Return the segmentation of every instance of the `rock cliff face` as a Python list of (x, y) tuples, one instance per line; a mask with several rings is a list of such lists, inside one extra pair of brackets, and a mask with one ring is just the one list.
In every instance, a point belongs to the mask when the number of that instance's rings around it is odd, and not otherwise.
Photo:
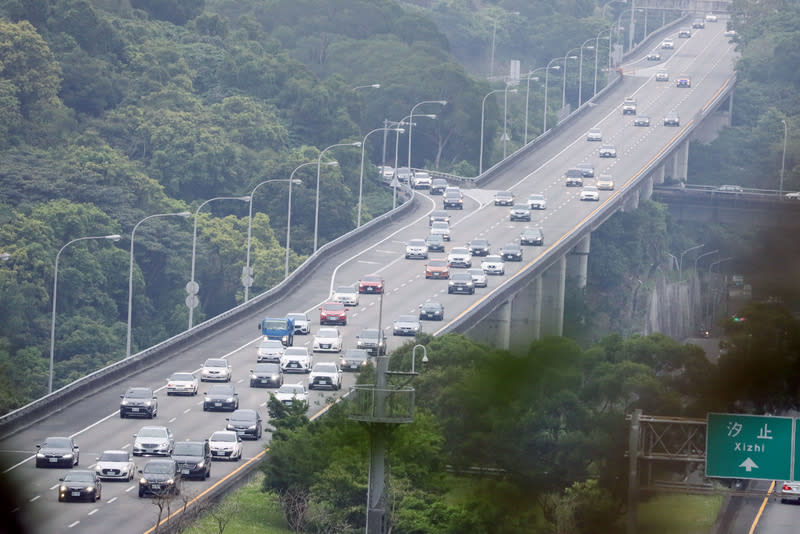
[(700, 282), (695, 276), (690, 276), (681, 282), (668, 281), (664, 276), (659, 280), (648, 295), (648, 304), (644, 328), (644, 334), (661, 333), (674, 339), (681, 340), (693, 335), (696, 328), (702, 321), (702, 307)]

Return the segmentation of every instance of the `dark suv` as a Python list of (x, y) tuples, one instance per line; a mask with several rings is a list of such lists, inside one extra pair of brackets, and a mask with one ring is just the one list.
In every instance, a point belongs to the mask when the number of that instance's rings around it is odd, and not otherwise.
[(156, 417), (158, 410), (158, 401), (151, 387), (130, 387), (124, 395), (120, 395), (121, 400), (120, 405), (120, 418), (125, 418), (131, 416), (138, 416), (152, 418)]
[(386, 348), (385, 339), (381, 332), (377, 329), (364, 329), (357, 338), (357, 348), (366, 350), (370, 355), (375, 356), (380, 353), (381, 355), (386, 354)]
[(211, 457), (212, 457), (208, 440), (201, 441), (190, 441), (176, 442), (172, 454), (172, 459), (176, 461), (181, 477), (190, 479), (195, 478), (202, 480), (210, 476), (211, 468)]
[(149, 493), (158, 496), (169, 493), (175, 495), (180, 494), (179, 481), (180, 477), (177, 462), (171, 458), (163, 459), (151, 460), (147, 462), (142, 470), (139, 470), (140, 478), (138, 492), (140, 498)]

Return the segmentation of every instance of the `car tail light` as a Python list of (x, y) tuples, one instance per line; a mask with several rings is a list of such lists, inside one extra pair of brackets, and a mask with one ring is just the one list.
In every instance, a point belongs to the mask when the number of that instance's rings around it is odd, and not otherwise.
[(784, 484), (782, 488), (783, 491), (791, 491), (792, 489), (790, 485), (788, 484)]

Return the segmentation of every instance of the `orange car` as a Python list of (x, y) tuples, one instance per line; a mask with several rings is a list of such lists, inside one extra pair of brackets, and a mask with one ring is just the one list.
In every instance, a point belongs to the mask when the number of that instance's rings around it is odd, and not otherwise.
[(450, 275), (450, 268), (449, 263), (445, 260), (432, 260), (425, 265), (426, 271), (426, 279), (449, 279)]

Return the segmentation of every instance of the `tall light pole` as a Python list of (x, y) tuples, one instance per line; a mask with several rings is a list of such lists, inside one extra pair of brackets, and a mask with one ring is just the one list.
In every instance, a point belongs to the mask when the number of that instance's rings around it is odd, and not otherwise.
[[(582, 104), (582, 79), (583, 57), (583, 50), (587, 43), (595, 39), (591, 38), (584, 41), (580, 48), (579, 67), (579, 81), (578, 86), (579, 84), (578, 99), (578, 109)], [(592, 49), (593, 47), (589, 45), (588, 49)]]
[(528, 129), (528, 115), (529, 105), (530, 83), (531, 79), (539, 79), (532, 76), (537, 72), (546, 68), (547, 67), (539, 67), (528, 73), (526, 77), (527, 79), (525, 109), (525, 115), (524, 138), (524, 145), (527, 145)]
[(593, 96), (595, 96), (597, 92), (598, 66), (598, 55), (600, 35), (605, 32), (609, 32), (609, 68), (610, 66), (611, 44), (611, 28), (607, 28), (609, 29), (602, 30), (598, 33), (595, 39), (595, 47), (594, 70), (594, 77)]
[[(290, 175), (289, 181), (288, 196), (287, 228), (285, 252), (285, 268), (284, 279), (288, 277), (289, 273), (290, 245), (292, 201), (292, 184), (295, 182), (294, 175), (299, 169), (311, 165), (318, 163), (313, 161), (304, 163), (295, 168)], [(338, 166), (338, 161), (332, 161), (330, 162), (325, 162), (324, 165), (333, 166)], [(297, 183), (301, 183), (299, 179)]]
[(784, 126), (784, 134), (783, 147), (781, 168), (780, 175), (779, 194), (782, 199), (783, 196), (784, 176), (785, 164), (786, 148), (787, 144), (788, 126), (786, 120), (782, 119), (781, 121)]
[(563, 76), (562, 99), (562, 107), (561, 105), (562, 111), (566, 106), (566, 93), (567, 71), (567, 59), (576, 59), (579, 57), (574, 55), (570, 56), (569, 54), (577, 49), (577, 47), (567, 52), (567, 53), (564, 57), (564, 64), (563, 62), (564, 69)]
[(705, 245), (703, 244), (699, 244), (701, 245), (694, 246), (687, 249), (681, 252), (679, 256), (679, 281), (682, 281), (682, 260), (684, 255), (689, 252), (693, 250), (696, 250), (703, 247)]
[[(503, 161), (506, 157), (507, 153), (507, 143), (509, 139), (507, 128), (507, 105), (508, 97), (509, 89), (508, 91), (509, 84), (507, 81), (506, 85), (506, 89), (504, 92), (504, 103), (503, 126)], [(518, 91), (516, 87), (511, 91), (515, 93)]]
[[(547, 130), (547, 115), (548, 93), (548, 89), (549, 73), (551, 64), (555, 61), (562, 60), (562, 57), (557, 57), (550, 60), (547, 65), (545, 71), (545, 83), (544, 100), (543, 123), (543, 128), (542, 133), (544, 134)], [(562, 68), (558, 65), (552, 68)]]
[(193, 236), (192, 245), (191, 270), (190, 280), (187, 284), (186, 288), (188, 295), (186, 301), (189, 312), (188, 327), (190, 330), (193, 326), (193, 309), (197, 306), (198, 302), (197, 294), (199, 291), (199, 285), (195, 280), (196, 240), (197, 242), (197, 222), (200, 209), (205, 205), (213, 201), (220, 200), (235, 200), (249, 202), (250, 196), (244, 196), (240, 197), (217, 197), (209, 199), (199, 205), (194, 214)]
[[(485, 106), (486, 99), (491, 95), (495, 93), (503, 91), (507, 93), (509, 90), (510, 85), (507, 83), (504, 89), (497, 89), (491, 91), (485, 95), (482, 102), (481, 117), (480, 142), (479, 163), (479, 175), (482, 174), (483, 165), (482, 163), (483, 159), (484, 139), (484, 128)], [(517, 89), (515, 88), (510, 91), (516, 93)], [(504, 138), (505, 136), (505, 130), (504, 132)]]
[(51, 328), (50, 337), (50, 353), (49, 370), (48, 393), (52, 393), (52, 389), (54, 370), (54, 350), (55, 334), (56, 312), (57, 293), (58, 267), (59, 259), (62, 252), (70, 245), (77, 242), (87, 240), (106, 240), (119, 241), (122, 236), (115, 234), (102, 236), (89, 236), (75, 239), (62, 246), (56, 256), (54, 270), (54, 275), (52, 299)]
[(707, 256), (711, 255), (716, 254), (720, 251), (718, 250), (714, 250), (709, 252), (708, 252), (698, 255), (694, 263), (694, 270), (696, 274), (697, 272), (697, 265), (699, 260), (704, 257)]
[[(242, 281), (244, 289), (244, 302), (249, 301), (249, 288), (252, 284), (253, 280), (253, 271), (250, 266), (251, 239), (252, 231), (253, 207), (253, 199), (258, 188), (268, 183), (275, 182), (289, 182), (291, 193), (292, 178), (288, 179), (272, 179), (263, 181), (256, 185), (250, 193), (248, 223), (248, 229), (246, 247), (246, 264), (243, 270), (242, 277)], [(288, 203), (291, 208), (291, 196)], [(301, 184), (300, 179), (295, 182)]]
[(359, 191), (357, 214), (357, 227), (361, 226), (362, 203), (363, 195), (363, 187), (364, 167), (365, 153), (367, 138), (372, 134), (381, 131), (395, 131), (398, 135), (406, 130), (402, 128), (392, 128), (381, 127), (372, 130), (365, 135), (361, 143), (361, 161), (360, 168)]
[(315, 207), (315, 221), (314, 228), (313, 251), (314, 253), (317, 249), (318, 239), (319, 213), (320, 189), (320, 182), (322, 159), (323, 154), (328, 150), (337, 147), (345, 146), (358, 147), (362, 146), (360, 142), (355, 142), (353, 143), (347, 143), (335, 144), (327, 147), (321, 151), (318, 157), (317, 166), (316, 196)]
[(129, 280), (128, 287), (127, 325), (126, 342), (126, 358), (131, 357), (131, 344), (132, 336), (131, 332), (132, 326), (132, 301), (133, 281), (134, 247), (135, 234), (139, 225), (148, 220), (154, 218), (174, 216), (188, 218), (192, 214), (186, 210), (185, 212), (171, 213), (156, 214), (148, 216), (140, 220), (133, 228), (131, 233), (130, 242)]
[[(412, 107), (409, 115), (408, 142), (408, 166), (410, 171), (412, 168), (411, 151), (412, 143), (412, 134), (414, 111), (418, 106), (425, 104), (438, 104), (443, 106), (447, 104), (447, 100), (430, 100), (428, 101), (423, 101), (419, 102)], [(435, 114), (432, 118), (436, 118)]]
[[(497, 20), (496, 17), (493, 21), (493, 26), (491, 46), (490, 60), (490, 64), (489, 69), (488, 78), (491, 78), (494, 74), (495, 45), (496, 39)], [(507, 14), (516, 16), (520, 15), (520, 12), (516, 11), (512, 11)]]

